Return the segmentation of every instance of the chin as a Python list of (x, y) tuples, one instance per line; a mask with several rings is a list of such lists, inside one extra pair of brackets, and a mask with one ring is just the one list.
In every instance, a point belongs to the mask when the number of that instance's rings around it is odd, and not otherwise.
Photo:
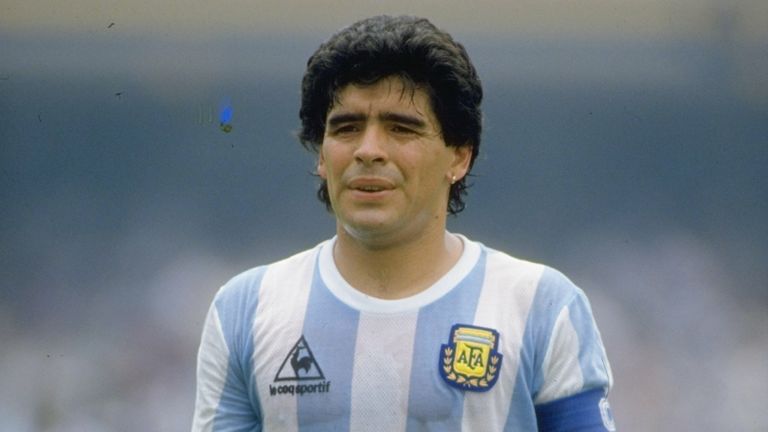
[(345, 225), (376, 230), (383, 228), (394, 223), (398, 216), (391, 209), (370, 207), (371, 208), (357, 208), (350, 211), (344, 211), (336, 213), (337, 219)]
[(355, 237), (366, 237), (380, 235), (390, 231), (390, 226), (385, 221), (376, 219), (368, 219), (364, 220), (354, 220), (342, 221), (341, 224), (344, 230)]
[(378, 217), (372, 217), (375, 215), (366, 215), (366, 217), (353, 217), (344, 219), (338, 218), (338, 225), (350, 236), (356, 239), (363, 240), (370, 240), (390, 236), (392, 233), (397, 231), (396, 224), (390, 219), (378, 214)]

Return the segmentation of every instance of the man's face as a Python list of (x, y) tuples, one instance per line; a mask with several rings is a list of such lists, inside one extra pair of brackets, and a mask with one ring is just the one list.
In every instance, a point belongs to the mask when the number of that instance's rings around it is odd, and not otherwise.
[(423, 89), (407, 90), (399, 78), (386, 78), (367, 86), (349, 85), (339, 91), (336, 103), (332, 105), (326, 119), (325, 132), (318, 162), (318, 173), (327, 183), (330, 200), (340, 228), (357, 239), (381, 244), (416, 239), (429, 230), (444, 230), (449, 188), (453, 176), (459, 181), (467, 172), (471, 151), (470, 146), (448, 147), (442, 137), (439, 124), (431, 108), (428, 95)]

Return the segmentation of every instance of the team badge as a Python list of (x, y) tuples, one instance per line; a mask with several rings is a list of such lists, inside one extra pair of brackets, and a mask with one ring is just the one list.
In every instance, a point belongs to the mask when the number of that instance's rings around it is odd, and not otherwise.
[(492, 329), (460, 324), (456, 324), (451, 328), (450, 343), (441, 345), (440, 366), (440, 374), (448, 384), (459, 389), (480, 392), (488, 391), (495, 383), (498, 378), (501, 367), (503, 356), (497, 351), (499, 339), (498, 332)]

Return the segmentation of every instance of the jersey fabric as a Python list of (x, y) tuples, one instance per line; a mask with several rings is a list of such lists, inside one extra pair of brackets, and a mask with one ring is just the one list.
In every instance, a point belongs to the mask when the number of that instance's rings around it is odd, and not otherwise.
[(335, 238), (275, 264), (258, 267), (236, 276), (219, 290), (206, 317), (198, 356), (196, 401), (192, 431), (598, 431), (615, 430), (606, 398), (612, 383), (611, 370), (585, 294), (565, 277), (549, 267), (520, 260), (460, 236), (465, 248), (457, 264), (430, 288), (406, 299), (384, 300), (368, 296), (350, 286), (339, 273), (331, 256)]

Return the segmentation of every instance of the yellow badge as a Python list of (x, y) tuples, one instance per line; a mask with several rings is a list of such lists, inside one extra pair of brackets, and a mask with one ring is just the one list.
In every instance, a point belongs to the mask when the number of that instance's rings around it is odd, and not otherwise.
[(495, 383), (500, 372), (503, 355), (497, 352), (499, 339), (498, 332), (492, 329), (460, 324), (455, 324), (451, 330), (450, 343), (441, 346), (440, 374), (448, 384), (459, 389), (480, 392), (488, 391)]

